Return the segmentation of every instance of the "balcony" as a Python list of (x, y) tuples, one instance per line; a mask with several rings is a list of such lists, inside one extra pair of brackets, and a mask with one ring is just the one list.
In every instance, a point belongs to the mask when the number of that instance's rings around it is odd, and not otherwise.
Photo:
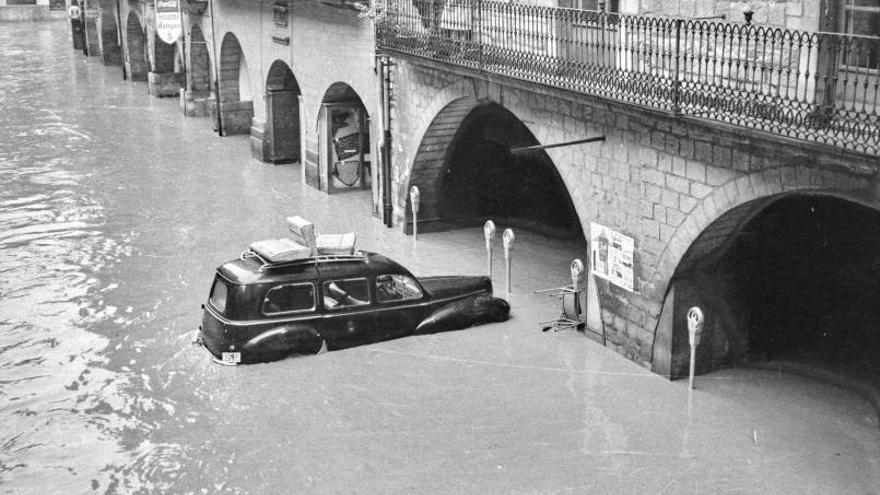
[(488, 0), (388, 0), (376, 21), (377, 44), (382, 51), (445, 62), (479, 71), (692, 117), (741, 126), (872, 155), (880, 155), (880, 38), (780, 29), (716, 21), (628, 15), (525, 5)]

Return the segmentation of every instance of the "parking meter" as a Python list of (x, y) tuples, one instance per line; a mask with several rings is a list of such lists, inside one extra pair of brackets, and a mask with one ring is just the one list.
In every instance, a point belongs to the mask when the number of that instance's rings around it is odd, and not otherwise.
[(700, 308), (695, 306), (690, 309), (687, 314), (689, 337), (689, 343), (692, 348), (696, 347), (700, 344), (703, 328), (704, 316)]
[(515, 237), (513, 230), (509, 228), (503, 232), (503, 244), (505, 253), (506, 271), (506, 288), (507, 298), (510, 299), (511, 287), (511, 255), (512, 247)]
[(690, 357), (689, 388), (693, 389), (694, 385), (695, 365), (695, 361), (696, 349), (700, 342), (703, 331), (704, 316), (700, 308), (695, 306), (689, 309), (687, 316), (690, 350), (691, 350)]
[(496, 226), (492, 220), (487, 220), (483, 227), (487, 253), (488, 262), (487, 267), (487, 274), (491, 280), (492, 277), (493, 260), (492, 249), (492, 241), (494, 240), (496, 233)]
[(417, 186), (413, 185), (410, 190), (410, 197), (413, 214), (413, 235), (414, 241), (417, 240), (417, 222), (420, 200), (420, 192)]
[(584, 269), (583, 263), (580, 259), (576, 259), (572, 261), (570, 266), (570, 270), (572, 282), (572, 288), (575, 293), (577, 292), (580, 286), (580, 282)]

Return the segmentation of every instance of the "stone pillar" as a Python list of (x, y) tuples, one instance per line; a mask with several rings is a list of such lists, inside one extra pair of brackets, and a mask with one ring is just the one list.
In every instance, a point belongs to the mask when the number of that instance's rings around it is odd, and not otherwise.
[(149, 93), (155, 97), (175, 97), (179, 95), (184, 79), (184, 73), (168, 72), (164, 73), (150, 72), (146, 75), (149, 87)]
[(250, 142), (251, 156), (254, 158), (264, 162), (270, 161), (270, 153), (269, 148), (271, 144), (269, 141), (269, 134), (267, 131), (265, 123), (253, 118), (250, 127)]
[[(220, 122), (223, 129), (222, 135), (235, 135), (250, 134), (251, 124), (253, 116), (253, 101), (246, 101), (232, 102), (226, 101), (221, 103)], [(211, 114), (215, 121), (215, 131), (216, 129), (217, 115), (216, 106), (213, 101), (208, 103), (211, 110)]]
[(101, 45), (99, 36), (98, 19), (100, 13), (98, 8), (90, 3), (87, 3), (83, 15), (85, 35), (86, 51), (89, 56), (101, 56)]

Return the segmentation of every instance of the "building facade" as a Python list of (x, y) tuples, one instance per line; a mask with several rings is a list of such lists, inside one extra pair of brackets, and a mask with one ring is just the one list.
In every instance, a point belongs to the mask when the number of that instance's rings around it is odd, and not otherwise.
[(253, 157), (272, 163), (300, 162), (306, 183), (329, 193), (347, 189), (370, 191), (373, 213), (391, 227), (412, 229), (411, 187), (420, 189), (419, 231), (479, 225), (487, 219), (590, 245), (588, 261), (597, 277), (590, 277), (587, 334), (634, 361), (670, 378), (686, 374), (689, 349), (685, 313), (693, 306), (703, 307), (707, 321), (697, 363), (701, 372), (767, 355), (811, 357), (834, 345), (833, 359), (869, 362), (880, 356), (878, 261), (880, 190), (880, 2), (847, 0), (734, 1), (654, 0), (515, 2), (484, 0), (385, 0), (366, 7), (343, 0), (219, 0), (183, 3), (183, 37), (170, 46), (156, 37), (151, 3), (103, 1), (85, 30), (89, 54), (101, 53), (106, 64), (122, 63), (130, 80), (147, 82), (152, 96), (177, 96), (186, 115), (209, 116), (219, 135), (249, 134)]

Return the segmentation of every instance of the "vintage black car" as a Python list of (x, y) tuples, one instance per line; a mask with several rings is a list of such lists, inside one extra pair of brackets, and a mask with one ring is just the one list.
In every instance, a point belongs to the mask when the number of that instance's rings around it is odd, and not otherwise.
[(343, 348), (416, 334), (460, 329), (483, 323), (507, 320), (510, 308), (506, 301), (493, 297), (491, 279), (483, 276), (438, 276), (417, 278), (399, 264), (379, 254), (358, 251), (342, 255), (317, 255), (288, 262), (269, 262), (261, 256), (246, 252), (238, 259), (224, 263), (217, 270), (207, 303), (203, 304), (203, 314), (198, 341), (221, 363), (232, 364), (271, 361), (295, 354), (307, 354)]

